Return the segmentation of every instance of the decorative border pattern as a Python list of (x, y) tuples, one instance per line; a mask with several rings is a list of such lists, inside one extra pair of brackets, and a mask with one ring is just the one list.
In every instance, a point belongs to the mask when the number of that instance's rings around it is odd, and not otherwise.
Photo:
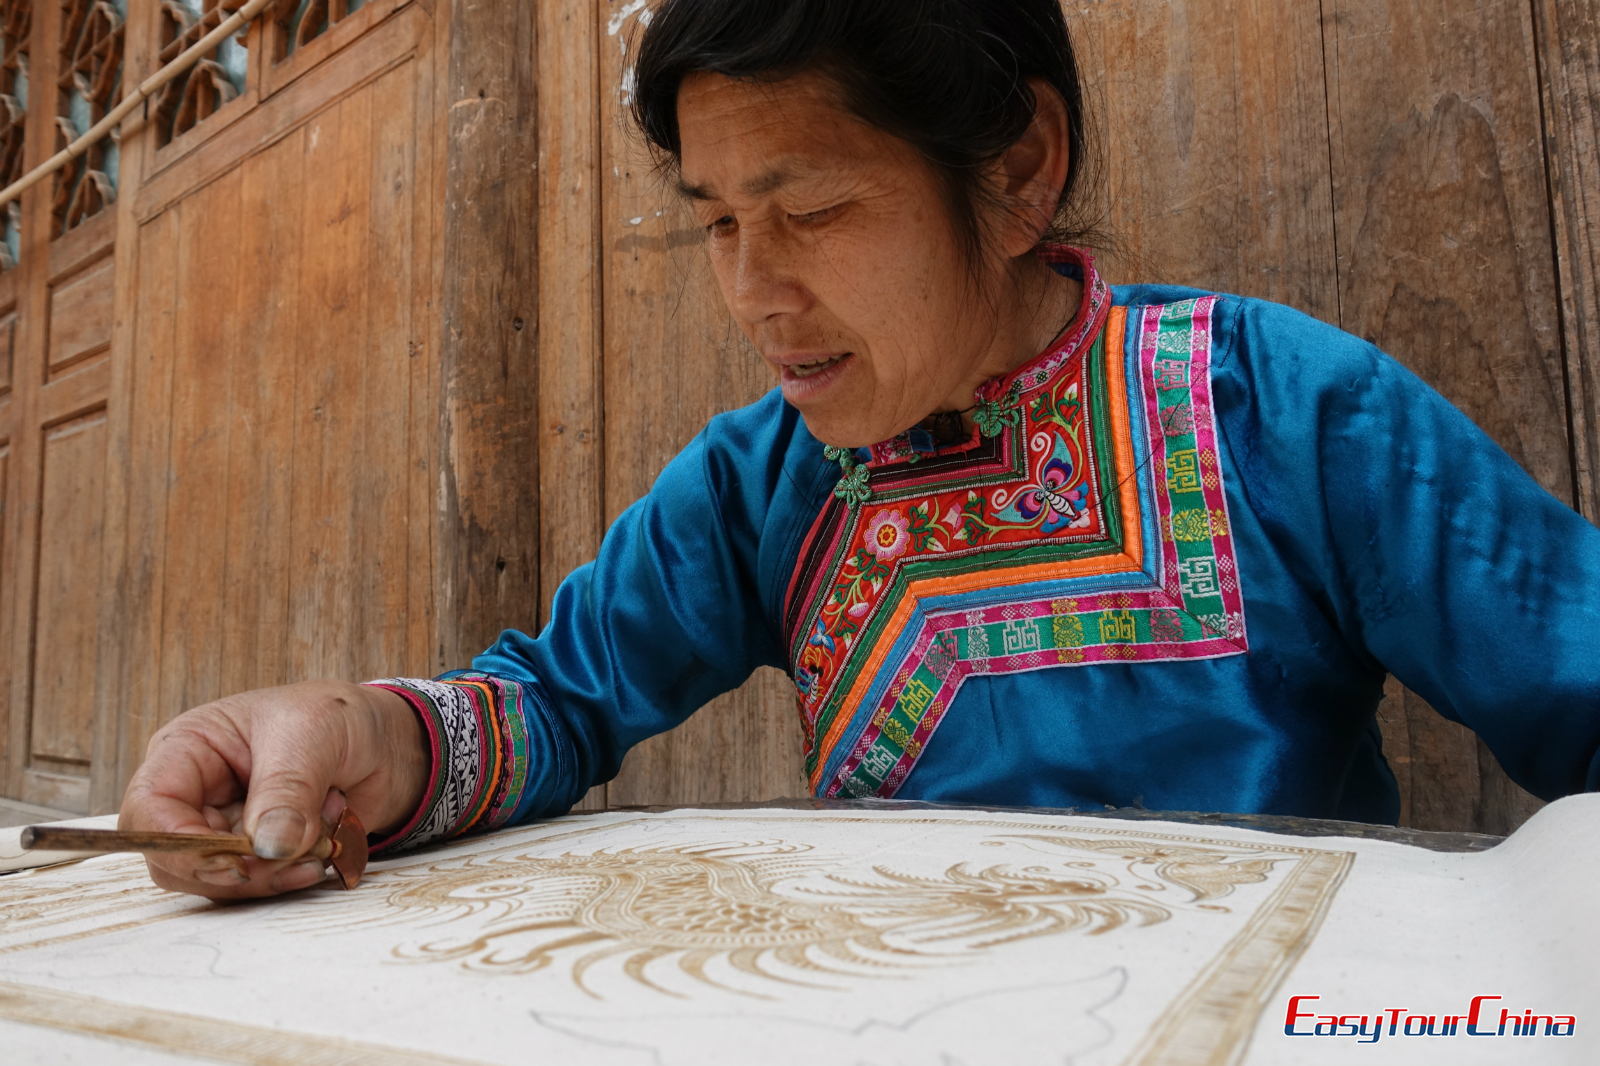
[(366, 683), (393, 691), (407, 700), (419, 716), (429, 740), (432, 770), (429, 791), (412, 820), (375, 849), (403, 850), (477, 829), (495, 829), (525, 813), (529, 764), (529, 743), (522, 685), (509, 679), (466, 673), (442, 680), (396, 678)]
[[(858, 639), (840, 650), (815, 592), (840, 584), (813, 580), (806, 640), (790, 643), (808, 744), (808, 771), (815, 794), (892, 797), (910, 773), (966, 678), (978, 674), (1011, 674), (1064, 665), (1213, 658), (1248, 650), (1237, 564), (1222, 481), (1209, 376), (1214, 296), (1138, 310), (1129, 389), (1120, 374), (1102, 372), (1123, 363), (1123, 310), (1116, 309), (1104, 333), (1079, 361), (1040, 357), (1054, 366), (1048, 377), (1026, 367), (1021, 379), (1035, 383), (1012, 399), (1029, 455), (1060, 453), (1053, 441), (1074, 429), (1071, 420), (1047, 418), (1063, 393), (1102, 401), (1080, 406), (1085, 430), (1073, 443), (1077, 454), (1129, 454), (1134, 422), (1142, 425), (1144, 469), (1118, 469), (1116, 487), (1134, 487), (1121, 516), (1094, 525), (1098, 550), (1063, 558), (1061, 539), (981, 541), (985, 558), (962, 590), (943, 589), (911, 572), (951, 569), (952, 558), (921, 555), (882, 569)], [(886, 504), (863, 509), (855, 524), (823, 513), (814, 532), (829, 528), (844, 541), (887, 532)], [(1050, 487), (1031, 469), (1032, 480), (1011, 479), (986, 495), (1002, 504), (1030, 492), (1047, 501)], [(1138, 551), (1141, 518), (1159, 528), (1159, 551)], [(818, 692), (817, 644), (831, 653), (830, 687)], [(1094, 498), (1081, 500), (1085, 516), (1115, 495), (1086, 479)], [(1071, 535), (1069, 522), (1054, 531)]]

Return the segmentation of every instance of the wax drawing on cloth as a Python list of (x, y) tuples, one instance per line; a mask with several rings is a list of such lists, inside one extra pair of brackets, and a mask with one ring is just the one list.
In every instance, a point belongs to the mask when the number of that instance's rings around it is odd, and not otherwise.
[[(522, 1061), (536, 1047), (561, 1060), (630, 1063), (707, 1062), (704, 1033), (713, 1025), (730, 1061), (797, 1061), (836, 1054), (851, 1062), (1058, 1061), (1106, 1062), (1229, 1061), (1247, 1042), (1261, 1004), (1308, 943), (1351, 862), (1349, 852), (1160, 832), (1093, 820), (917, 812), (783, 812), (604, 814), (484, 837), (376, 864), (356, 893), (313, 892), (283, 903), (224, 908), (171, 897), (141, 884), (142, 864), (124, 859), (0, 880), (0, 1018), (32, 1022), (43, 1007), (7, 1006), (6, 993), (25, 986), (29, 1003), (58, 992), (129, 1002), (114, 959), (161, 955), (165, 983), (137, 985), (138, 1004), (157, 1011), (234, 1020), (270, 1046), (277, 1018), (300, 1017), (296, 1041), (319, 1034), (435, 1055), (419, 1061)], [(212, 1039), (174, 1022), (170, 1048), (206, 1057)], [(206, 994), (258, 1003), (257, 988), (272, 989), (274, 1010), (225, 1011)], [(55, 1003), (50, 1024), (96, 1033), (94, 1018)], [(387, 1020), (350, 1030), (351, 998), (368, 1006), (352, 1013)], [(202, 978), (220, 972), (234, 979), (217, 987)], [(329, 1015), (330, 998), (348, 1009)]]

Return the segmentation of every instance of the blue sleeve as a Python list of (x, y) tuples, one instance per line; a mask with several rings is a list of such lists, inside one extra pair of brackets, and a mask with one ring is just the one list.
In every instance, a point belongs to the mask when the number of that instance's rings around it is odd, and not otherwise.
[(1239, 411), (1227, 437), (1252, 508), (1280, 553), (1353, 649), (1427, 699), (1441, 713), (1478, 733), (1516, 783), (1546, 800), (1600, 786), (1600, 531), (1542, 488), (1466, 417), (1412, 373), (1368, 343), (1286, 308), (1249, 300), (1232, 300), (1233, 314), (1223, 323), (1232, 357), (1218, 373), (1218, 397)]
[(380, 683), (407, 697), (423, 720), (434, 750), (434, 787), (411, 824), (384, 846), (408, 846), (467, 831), (565, 812), (593, 785), (613, 778), (629, 748), (678, 724), (711, 699), (740, 685), (757, 667), (785, 665), (779, 617), (788, 575), (828, 467), (795, 413), (775, 392), (756, 405), (717, 418), (666, 468), (648, 494), (625, 511), (606, 533), (597, 559), (573, 571), (556, 590), (549, 625), (536, 637), (509, 629), (466, 670), (432, 681), (396, 679)]

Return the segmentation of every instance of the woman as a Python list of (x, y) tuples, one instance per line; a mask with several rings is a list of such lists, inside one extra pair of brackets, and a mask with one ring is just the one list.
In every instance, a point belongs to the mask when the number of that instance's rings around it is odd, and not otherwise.
[(1485, 738), (1514, 780), (1545, 797), (1600, 787), (1600, 532), (1548, 495), (1447, 402), (1370, 345), (1277, 305), (1162, 286), (1109, 289), (1070, 239), (1079, 212), (1083, 117), (1074, 60), (1056, 0), (667, 0), (640, 43), (634, 117), (697, 213), (726, 305), (781, 381), (759, 404), (716, 418), (608, 533), (598, 559), (563, 582), (542, 635), (508, 632), (463, 674), (358, 686), (322, 681), (234, 697), (185, 713), (157, 735), (123, 805), (124, 826), (174, 831), (241, 825), (264, 860), (152, 858), (158, 884), (222, 898), (295, 890), (321, 877), (320, 863), (295, 861), (344, 802), (395, 847), (560, 812), (617, 771), (627, 750), (770, 664), (794, 678), (815, 793), (1066, 807), (1104, 804), (1395, 820), (1399, 802), (1373, 715), (1387, 670)]

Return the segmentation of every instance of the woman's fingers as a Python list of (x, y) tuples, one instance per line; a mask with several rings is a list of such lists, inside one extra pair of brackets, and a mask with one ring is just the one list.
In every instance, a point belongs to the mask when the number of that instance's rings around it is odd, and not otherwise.
[[(146, 859), (152, 878), (160, 887), (221, 900), (252, 898), (295, 891), (318, 884), (330, 878), (330, 872), (320, 860), (301, 857), (279, 860), (229, 854), (198, 855), (173, 853), (147, 855)], [(235, 802), (221, 809), (205, 807), (203, 813), (213, 832), (239, 834), (243, 805)], [(321, 806), (319, 821), (329, 829), (346, 807), (343, 791), (330, 788)]]
[[(209, 856), (192, 863), (183, 871), (174, 871), (168, 863), (156, 861), (173, 856), (146, 856), (147, 866), (153, 881), (161, 888), (222, 900), (260, 898), (308, 888), (330, 878), (331, 873), (318, 859), (304, 859), (271, 862), (246, 856)], [(230, 859), (235, 861), (211, 862), (214, 859)]]

